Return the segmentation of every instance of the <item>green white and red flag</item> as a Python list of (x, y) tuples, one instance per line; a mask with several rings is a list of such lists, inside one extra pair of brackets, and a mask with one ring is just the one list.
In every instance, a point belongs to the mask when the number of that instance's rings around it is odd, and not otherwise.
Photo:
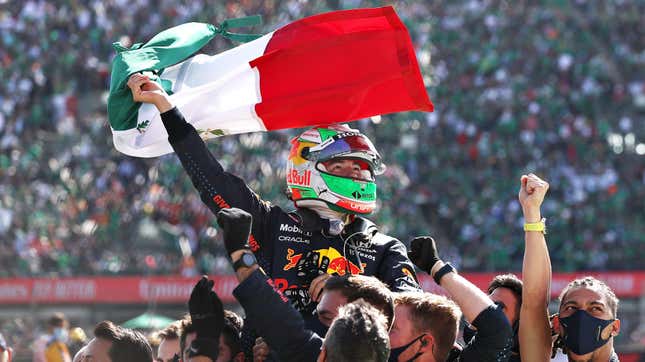
[(108, 111), (115, 148), (125, 154), (141, 157), (154, 157), (173, 152), (155, 106), (133, 102), (126, 81), (132, 73), (149, 71), (166, 90), (174, 103), (205, 139), (222, 135), (322, 125), (350, 121), (372, 116), (409, 110), (432, 111), (433, 107), (425, 88), (408, 31), (391, 7), (336, 11), (304, 18), (242, 45), (215, 55), (195, 54), (222, 30), (217, 26), (201, 23), (187, 23), (161, 32), (144, 45), (137, 44), (128, 49), (115, 44), (118, 53), (113, 62)]

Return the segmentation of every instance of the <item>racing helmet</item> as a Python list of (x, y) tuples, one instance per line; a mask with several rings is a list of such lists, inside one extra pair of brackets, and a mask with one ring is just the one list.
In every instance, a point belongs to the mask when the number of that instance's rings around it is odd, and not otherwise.
[[(351, 128), (344, 124), (337, 124), (321, 127), (315, 127), (306, 131), (291, 141), (291, 149), (287, 160), (286, 179), (289, 196), (298, 207), (311, 207), (315, 205), (321, 205), (338, 212), (356, 214), (369, 214), (375, 209), (376, 201), (376, 186), (374, 176), (381, 174), (385, 171), (385, 167), (380, 156), (369, 139), (357, 130)], [(324, 163), (334, 159), (349, 159), (359, 161), (360, 167), (360, 178), (339, 176), (329, 173)]]

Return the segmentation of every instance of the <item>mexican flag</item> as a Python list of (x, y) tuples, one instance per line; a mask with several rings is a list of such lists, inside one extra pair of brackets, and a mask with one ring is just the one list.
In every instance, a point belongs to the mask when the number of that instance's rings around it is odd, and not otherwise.
[(144, 45), (136, 44), (128, 49), (115, 44), (118, 53), (113, 62), (108, 109), (109, 120), (116, 149), (128, 155), (140, 157), (154, 157), (173, 152), (159, 114), (153, 105), (135, 103), (126, 84), (129, 76), (137, 72), (147, 72), (165, 88), (174, 103), (205, 139), (224, 135), (346, 122), (376, 115), (410, 110), (433, 111), (433, 106), (426, 92), (408, 32), (392, 7), (336, 11), (301, 19), (247, 43), (215, 55), (195, 54), (221, 31), (221, 27), (202, 23), (188, 23), (161, 32)]

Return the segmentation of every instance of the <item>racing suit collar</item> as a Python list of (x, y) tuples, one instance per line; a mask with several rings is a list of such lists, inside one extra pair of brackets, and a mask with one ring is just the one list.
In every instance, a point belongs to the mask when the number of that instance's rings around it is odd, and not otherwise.
[(293, 213), (300, 223), (303, 231), (310, 232), (320, 232), (326, 235), (336, 236), (340, 234), (345, 226), (345, 224), (342, 220), (334, 219), (327, 219), (322, 217), (315, 211), (308, 208), (298, 208)]

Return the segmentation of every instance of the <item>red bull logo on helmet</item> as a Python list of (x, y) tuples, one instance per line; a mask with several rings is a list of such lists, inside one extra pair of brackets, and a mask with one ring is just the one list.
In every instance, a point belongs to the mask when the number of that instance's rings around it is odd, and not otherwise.
[(302, 174), (297, 171), (298, 170), (292, 169), (287, 175), (287, 183), (290, 184), (302, 186), (310, 186), (311, 184), (311, 171), (307, 170), (305, 170)]

